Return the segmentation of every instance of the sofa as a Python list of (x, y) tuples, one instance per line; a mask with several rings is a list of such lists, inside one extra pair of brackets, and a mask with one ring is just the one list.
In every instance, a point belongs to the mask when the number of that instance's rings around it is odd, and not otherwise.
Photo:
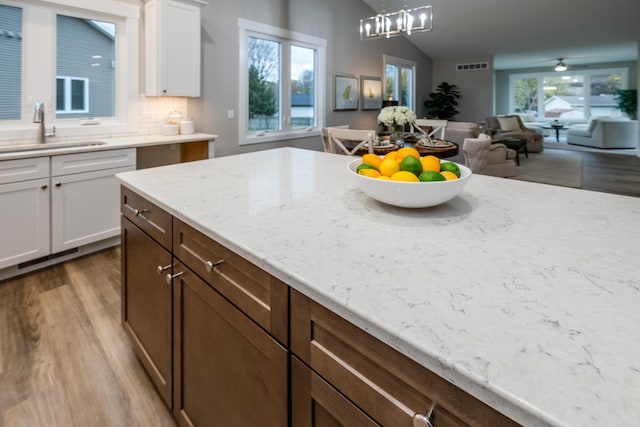
[(462, 147), (466, 166), (467, 166), (475, 173), (500, 177), (509, 177), (516, 176), (516, 159), (517, 153), (513, 150), (500, 143), (493, 143), (490, 136), (481, 133), (477, 138), (465, 138)]
[(574, 126), (567, 130), (567, 143), (569, 144), (600, 148), (637, 148), (639, 137), (638, 120), (627, 120), (608, 118), (593, 118), (588, 126)]
[(462, 147), (465, 138), (475, 138), (479, 135), (480, 131), (480, 127), (477, 123), (469, 122), (461, 122), (449, 121), (446, 126), (444, 139), (455, 143)]
[(508, 115), (506, 116), (491, 116), (486, 119), (485, 125), (486, 131), (493, 134), (494, 139), (507, 138), (514, 138), (525, 139), (527, 142), (527, 152), (543, 152), (543, 135), (537, 131), (526, 127), (518, 115)]

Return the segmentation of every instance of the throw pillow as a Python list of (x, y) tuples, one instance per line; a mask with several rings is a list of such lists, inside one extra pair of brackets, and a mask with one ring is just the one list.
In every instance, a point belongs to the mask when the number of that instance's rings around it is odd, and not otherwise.
[(518, 131), (520, 130), (519, 124), (516, 118), (517, 117), (498, 117), (498, 120), (500, 124), (500, 127), (503, 132)]

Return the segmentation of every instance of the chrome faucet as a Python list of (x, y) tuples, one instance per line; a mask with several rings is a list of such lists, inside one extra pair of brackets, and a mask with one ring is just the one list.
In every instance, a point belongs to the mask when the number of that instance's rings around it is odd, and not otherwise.
[(46, 133), (45, 122), (45, 107), (43, 102), (36, 102), (34, 112), (33, 123), (39, 123), (39, 126), (37, 136), (37, 144), (45, 144), (45, 137), (51, 137), (55, 136), (55, 126), (53, 126), (52, 133)]

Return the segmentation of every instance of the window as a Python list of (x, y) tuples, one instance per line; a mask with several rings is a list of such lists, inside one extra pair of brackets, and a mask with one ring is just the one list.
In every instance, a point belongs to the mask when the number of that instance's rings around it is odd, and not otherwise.
[[(140, 7), (119, 0), (75, 2), (92, 8), (91, 10), (72, 7), (67, 0), (49, 0), (45, 2), (0, 0), (0, 99), (0, 139), (22, 138), (35, 129), (33, 122), (33, 106), (38, 101), (44, 102), (48, 126), (56, 125), (58, 136), (77, 135), (84, 117), (100, 118), (100, 132), (132, 131), (137, 127), (138, 112), (135, 108), (138, 96), (138, 24)], [(28, 70), (23, 68), (22, 64), (32, 64)]]
[(56, 95), (56, 110), (57, 114), (74, 113), (88, 113), (88, 106), (89, 80), (84, 78), (57, 76)]
[(627, 87), (628, 69), (607, 69), (603, 70), (568, 71), (562, 73), (554, 72), (550, 73), (520, 74), (510, 76), (510, 110), (519, 113), (525, 113), (551, 120), (557, 119), (567, 122), (581, 122), (589, 120), (591, 117), (602, 116), (620, 117), (622, 113), (617, 107), (614, 95), (617, 89), (623, 89)]
[(0, 5), (0, 59), (0, 100), (0, 121), (5, 120), (18, 120), (20, 117), (21, 95), (22, 33), (22, 8)]
[(324, 95), (324, 77), (326, 40), (250, 21), (239, 19), (241, 52), (240, 57), (240, 83), (240, 103), (239, 123), (240, 145), (317, 135), (324, 122)]
[(415, 111), (415, 84), (416, 62), (388, 55), (384, 55), (385, 94), (383, 99), (398, 101), (399, 105), (406, 106)]

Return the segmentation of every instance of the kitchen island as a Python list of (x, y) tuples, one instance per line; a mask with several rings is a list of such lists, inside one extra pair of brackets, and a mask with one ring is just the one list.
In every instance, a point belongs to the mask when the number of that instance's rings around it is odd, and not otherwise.
[(116, 175), (125, 188), (160, 207), (179, 221), (226, 247), (301, 294), (313, 300), (518, 423), (528, 426), (636, 425), (640, 419), (640, 339), (638, 335), (640, 291), (640, 199), (477, 175), (473, 176), (463, 192), (450, 202), (431, 208), (413, 210), (390, 207), (370, 199), (358, 189), (345, 170), (350, 157), (297, 149), (285, 148), (124, 173)]

